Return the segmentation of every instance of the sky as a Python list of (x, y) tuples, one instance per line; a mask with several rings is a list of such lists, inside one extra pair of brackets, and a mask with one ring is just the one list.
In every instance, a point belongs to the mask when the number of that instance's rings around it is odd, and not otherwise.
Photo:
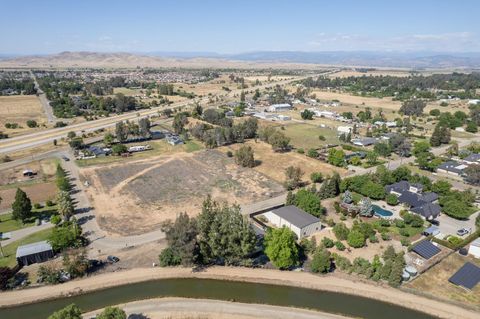
[(289, 0), (159, 0), (155, 1), (141, 0), (130, 1), (120, 0), (0, 0), (1, 15), (0, 24), (0, 54), (46, 54), (67, 51), (126, 52), (200, 52), (239, 53), (255, 51), (383, 51), (480, 52), (480, 0), (356, 0)]

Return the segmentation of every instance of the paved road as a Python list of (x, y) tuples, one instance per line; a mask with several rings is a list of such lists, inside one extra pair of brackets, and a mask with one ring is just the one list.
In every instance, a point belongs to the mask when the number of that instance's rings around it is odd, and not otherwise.
[(37, 226), (33, 226), (14, 231), (9, 232), (11, 236), (10, 239), (4, 240), (3, 239), (1, 243), (4, 247), (5, 246), (13, 242), (24, 238), (30, 235), (43, 230), (48, 229), (53, 227), (53, 224), (49, 223), (47, 223)]
[(45, 112), (45, 114), (49, 123), (52, 123), (57, 120), (53, 113), (53, 109), (50, 104), (50, 103), (47, 98), (45, 93), (41, 90), (36, 78), (32, 71), (30, 71), (31, 77), (32, 77), (34, 81), (35, 87), (38, 93), (38, 97), (40, 101)]
[[(76, 124), (61, 128), (54, 128), (32, 134), (22, 135), (6, 139), (0, 140), (0, 154), (3, 154), (30, 148), (45, 144), (50, 143), (55, 139), (60, 139), (67, 136), (68, 132), (73, 131), (77, 133), (84, 133), (92, 132), (99, 129), (113, 127), (118, 121), (133, 120), (142, 117), (156, 115), (160, 111), (167, 108), (171, 109), (184, 107), (192, 103), (192, 99), (185, 101), (179, 102), (166, 106), (156, 107), (145, 110), (131, 112), (91, 121)], [(303, 77), (292, 80), (288, 80), (270, 83), (255, 87), (259, 89), (277, 85), (284, 85), (307, 77)], [(223, 96), (232, 97), (241, 93), (242, 89), (236, 89), (224, 94)], [(197, 102), (203, 103), (208, 101), (210, 97), (205, 97)]]
[[(290, 307), (285, 307), (256, 304), (250, 304), (215, 300), (201, 299), (171, 298), (161, 298), (131, 302), (126, 304), (119, 305), (128, 315), (137, 314), (146, 314), (150, 319), (169, 318), (175, 319), (186, 318), (215, 318), (219, 319), (236, 318), (246, 318), (275, 319), (279, 318), (288, 319), (347, 319), (345, 317), (338, 315)], [(82, 315), (85, 318), (91, 318), (98, 314), (99, 310)]]

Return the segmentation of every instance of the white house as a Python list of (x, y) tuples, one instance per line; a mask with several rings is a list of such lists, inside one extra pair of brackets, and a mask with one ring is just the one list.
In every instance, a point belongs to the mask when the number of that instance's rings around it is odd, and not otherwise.
[(468, 253), (476, 258), (480, 258), (480, 238), (475, 239), (470, 245), (468, 252)]
[(290, 104), (286, 103), (282, 104), (275, 104), (271, 105), (268, 107), (268, 111), (271, 112), (287, 111), (292, 109), (292, 107)]
[(268, 212), (264, 214), (265, 218), (271, 223), (277, 227), (281, 227), (285, 226), (291, 230), (296, 234), (298, 239), (302, 239), (304, 237), (309, 236), (318, 231), (322, 229), (320, 219), (311, 215), (300, 209), (295, 206), (285, 206)]
[(480, 104), (480, 100), (478, 99), (471, 99), (473, 100), (469, 100), (468, 103), (470, 105), (475, 105)]

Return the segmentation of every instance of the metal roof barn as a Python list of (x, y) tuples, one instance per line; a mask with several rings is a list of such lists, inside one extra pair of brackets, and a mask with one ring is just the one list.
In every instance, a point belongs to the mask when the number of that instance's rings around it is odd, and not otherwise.
[(35, 263), (39, 263), (47, 261), (49, 259), (54, 257), (52, 246), (46, 241), (38, 242), (26, 245), (20, 246), (17, 248), (16, 257), (17, 260), (20, 265), (29, 265)]

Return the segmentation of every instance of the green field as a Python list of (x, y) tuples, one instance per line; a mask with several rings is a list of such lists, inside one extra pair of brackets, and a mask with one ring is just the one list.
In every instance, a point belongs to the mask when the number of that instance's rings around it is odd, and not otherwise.
[(12, 267), (16, 265), (16, 251), (19, 246), (33, 243), (41, 241), (47, 240), (53, 229), (47, 229), (35, 233), (28, 236), (20, 240), (14, 242), (3, 247), (4, 257), (0, 257), (0, 267)]
[(33, 226), (37, 218), (45, 218), (50, 216), (56, 213), (56, 206), (52, 206), (50, 207), (44, 207), (40, 209), (32, 209), (33, 216), (28, 220), (25, 224), (20, 221), (14, 220), (11, 213), (5, 214), (0, 215), (0, 233), (10, 232), (13, 231)]
[(108, 164), (125, 161), (131, 160), (142, 159), (154, 156), (171, 154), (181, 152), (192, 152), (200, 150), (204, 148), (202, 143), (194, 140), (190, 140), (185, 143), (186, 144), (173, 146), (169, 144), (163, 140), (158, 140), (154, 141), (149, 141), (142, 143), (134, 143), (126, 144), (127, 146), (136, 145), (140, 145), (149, 144), (152, 148), (151, 150), (140, 152), (135, 153), (131, 156), (126, 158), (119, 156), (108, 156), (91, 159), (80, 160), (76, 160), (77, 165), (81, 167), (86, 167), (96, 165)]
[[(299, 123), (300, 124), (296, 124), (286, 125), (284, 132), (291, 140), (291, 144), (296, 148), (303, 148), (305, 151), (311, 148), (318, 148), (323, 146), (327, 144), (338, 144), (339, 141), (336, 135), (336, 131), (325, 128), (322, 128), (315, 125)], [(325, 138), (325, 141), (321, 141), (318, 137), (322, 134)]]

